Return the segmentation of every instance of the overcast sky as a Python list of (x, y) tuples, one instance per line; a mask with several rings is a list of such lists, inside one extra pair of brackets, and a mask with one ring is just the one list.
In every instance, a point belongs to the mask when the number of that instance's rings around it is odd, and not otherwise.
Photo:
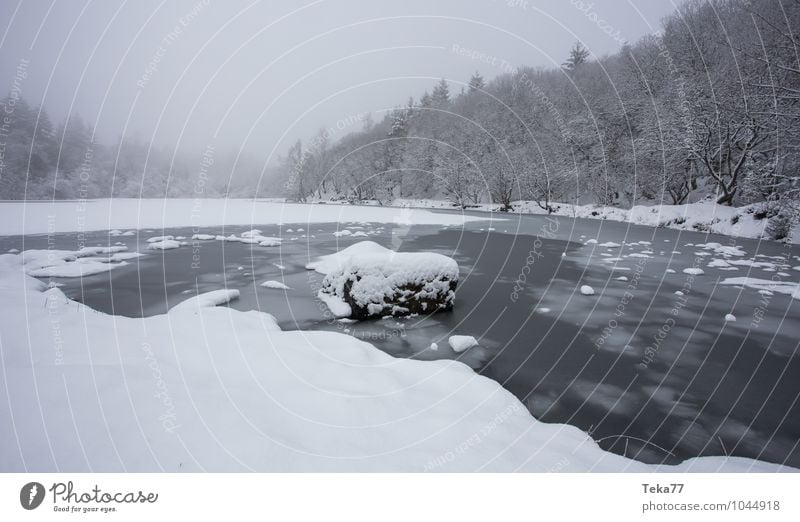
[(71, 111), (80, 114), (95, 130), (100, 141), (110, 143), (123, 134), (192, 152), (210, 145), (219, 148), (242, 147), (264, 160), (287, 149), (296, 138), (308, 138), (325, 125), (340, 134), (359, 128), (358, 117), (369, 111), (378, 119), (382, 112), (419, 95), (444, 76), (456, 92), (476, 69), (488, 79), (515, 65), (556, 66), (563, 62), (572, 44), (579, 39), (596, 57), (617, 51), (625, 38), (631, 42), (659, 28), (661, 18), (676, 8), (671, 0), (411, 0), (225, 1), (219, 0), (157, 1), (3, 0), (0, 5), (0, 76), (9, 88), (22, 68), (28, 77), (16, 80), (25, 98), (34, 105), (43, 104), (56, 122)]

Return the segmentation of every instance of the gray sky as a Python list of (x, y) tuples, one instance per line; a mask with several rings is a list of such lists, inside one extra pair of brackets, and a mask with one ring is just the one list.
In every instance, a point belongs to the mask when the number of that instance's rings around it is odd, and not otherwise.
[(9, 89), (20, 64), (27, 59), (26, 78), (18, 82), (24, 97), (33, 104), (43, 104), (56, 122), (70, 111), (79, 113), (96, 131), (100, 141), (111, 143), (123, 134), (192, 152), (214, 145), (219, 149), (241, 146), (262, 160), (285, 151), (296, 138), (308, 138), (325, 125), (340, 134), (359, 128), (358, 117), (367, 111), (380, 119), (382, 111), (404, 103), (411, 94), (416, 98), (443, 76), (453, 82), (450, 89), (456, 92), (476, 69), (489, 80), (511, 65), (555, 66), (562, 63), (574, 41), (581, 40), (596, 57), (617, 51), (623, 39), (633, 41), (659, 28), (661, 18), (675, 9), (673, 2), (660, 0), (461, 0), (329, 0), (269, 1), (173, 0), (97, 1), (3, 0), (0, 4), (0, 74)]

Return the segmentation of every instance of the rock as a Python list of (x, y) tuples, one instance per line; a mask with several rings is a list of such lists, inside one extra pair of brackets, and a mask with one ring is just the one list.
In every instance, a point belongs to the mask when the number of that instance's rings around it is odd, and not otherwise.
[(370, 242), (363, 242), (367, 245), (356, 244), (337, 254), (326, 262), (328, 266), (318, 297), (323, 300), (337, 317), (349, 317), (353, 319), (363, 319), (386, 316), (405, 316), (415, 314), (425, 314), (452, 310), (458, 278), (458, 265), (452, 258), (436, 253), (398, 253)]

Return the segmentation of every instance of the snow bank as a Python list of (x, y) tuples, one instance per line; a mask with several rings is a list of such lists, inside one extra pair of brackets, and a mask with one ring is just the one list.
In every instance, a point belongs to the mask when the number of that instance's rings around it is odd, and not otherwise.
[(240, 297), (240, 291), (236, 289), (221, 289), (199, 294), (180, 303), (170, 308), (170, 313), (174, 312), (197, 311), (201, 308), (213, 307), (225, 304)]
[(34, 277), (83, 277), (109, 271), (128, 264), (123, 260), (140, 256), (140, 253), (126, 253), (127, 246), (115, 246), (111, 247), (85, 247), (76, 251), (47, 249), (34, 249), (24, 251), (16, 255), (6, 254), (0, 257), (8, 256), (6, 262), (14, 265), (18, 263), (22, 265), (27, 274)]
[[(20, 256), (1, 256), (0, 265), (0, 335), (3, 339), (4, 399), (0, 412), (0, 458), (4, 472), (143, 472), (434, 471), (541, 472), (556, 469), (566, 472), (605, 471), (775, 471), (791, 469), (741, 458), (697, 458), (674, 467), (654, 467), (607, 453), (576, 427), (537, 422), (511, 393), (459, 362), (397, 359), (354, 337), (332, 332), (282, 332), (271, 315), (255, 311), (242, 312), (227, 308), (195, 308), (196, 313), (173, 313), (145, 318), (128, 318), (100, 314), (23, 274)], [(481, 434), (481, 442), (459, 452), (475, 433)]]
[(720, 282), (721, 285), (732, 285), (741, 286), (761, 291), (767, 291), (791, 296), (794, 299), (800, 299), (800, 284), (793, 282), (785, 281), (787, 282), (747, 277), (737, 277), (733, 278), (727, 278)]
[[(647, 226), (715, 233), (724, 235), (751, 238), (767, 238), (766, 229), (768, 219), (756, 219), (762, 205), (757, 204), (740, 207), (730, 207), (716, 204), (710, 201), (702, 201), (694, 203), (681, 205), (638, 205), (628, 209), (591, 205), (574, 205), (566, 203), (552, 203), (554, 210), (553, 215), (558, 215), (578, 218), (599, 219), (618, 221)], [(453, 208), (448, 202), (429, 200), (398, 200), (393, 201), (393, 205), (420, 208)], [(517, 201), (512, 203), (515, 213), (532, 214), (548, 214), (534, 201)], [(495, 204), (480, 204), (474, 210), (497, 213), (499, 206)], [(794, 226), (791, 236), (794, 243), (800, 243), (800, 224)]]
[(162, 229), (166, 228), (298, 223), (371, 222), (394, 223), (400, 220), (407, 224), (458, 225), (482, 219), (453, 213), (435, 213), (430, 211), (351, 205), (321, 205), (284, 203), (247, 199), (203, 199), (200, 206), (192, 199), (133, 199), (115, 198), (107, 199), (72, 201), (38, 201), (0, 202), (0, 235), (13, 235), (119, 229)]
[[(458, 277), (458, 264), (451, 258), (437, 253), (398, 253), (371, 242), (359, 243), (306, 266), (326, 273), (320, 293), (335, 298), (349, 306), (352, 318), (362, 319), (375, 316), (421, 314), (452, 309)], [(335, 315), (344, 311), (344, 307), (336, 306), (336, 311), (331, 310)], [(328, 304), (331, 299), (322, 299)]]

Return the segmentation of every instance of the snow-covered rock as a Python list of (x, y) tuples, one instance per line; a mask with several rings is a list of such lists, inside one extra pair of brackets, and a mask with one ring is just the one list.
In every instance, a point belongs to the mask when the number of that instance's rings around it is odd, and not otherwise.
[(581, 285), (580, 290), (581, 294), (588, 296), (594, 295), (595, 291), (591, 286), (587, 285)]
[(449, 337), (448, 343), (453, 350), (458, 353), (461, 353), (471, 348), (475, 347), (479, 345), (477, 341), (473, 336), (461, 335), (454, 335)]
[[(306, 266), (326, 274), (318, 297), (330, 306), (332, 297), (350, 308), (349, 317), (360, 319), (391, 315), (398, 316), (414, 314), (425, 314), (452, 309), (458, 277), (458, 265), (453, 259), (437, 253), (398, 253), (366, 240), (351, 246), (335, 254), (325, 257)], [(337, 304), (334, 315), (342, 314), (347, 309)]]

